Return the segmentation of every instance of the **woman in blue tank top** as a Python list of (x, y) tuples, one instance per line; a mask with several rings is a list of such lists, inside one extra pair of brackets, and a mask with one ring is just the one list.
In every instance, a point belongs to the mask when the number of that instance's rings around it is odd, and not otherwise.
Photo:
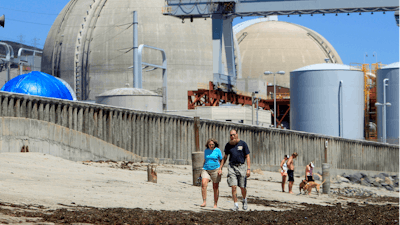
[(218, 147), (217, 140), (211, 138), (211, 139), (207, 140), (206, 147), (204, 154), (204, 160), (203, 169), (201, 174), (202, 180), (202, 191), (203, 203), (201, 207), (206, 207), (207, 187), (208, 183), (211, 179), (213, 181), (214, 199), (214, 208), (217, 208), (217, 204), (219, 195), (219, 183), (221, 180), (221, 175), (218, 175), (218, 170), (220, 166), (220, 163), (222, 159), (222, 155), (221, 151)]

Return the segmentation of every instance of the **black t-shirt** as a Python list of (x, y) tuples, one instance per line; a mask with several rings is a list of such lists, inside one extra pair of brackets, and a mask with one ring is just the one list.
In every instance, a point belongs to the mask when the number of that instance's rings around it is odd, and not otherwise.
[(250, 153), (249, 149), (247, 145), (244, 141), (240, 140), (236, 145), (233, 145), (229, 144), (229, 141), (225, 146), (225, 147), (224, 151), (226, 155), (229, 155), (229, 162), (234, 164), (238, 164), (239, 163), (244, 164), (245, 160), (245, 156), (249, 154)]

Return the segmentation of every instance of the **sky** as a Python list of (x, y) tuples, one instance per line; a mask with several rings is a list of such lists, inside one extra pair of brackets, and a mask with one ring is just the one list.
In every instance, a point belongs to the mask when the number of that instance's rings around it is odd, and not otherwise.
[[(279, 16), (278, 20), (294, 23), (304, 26), (313, 30), (325, 37), (334, 47), (340, 56), (344, 64), (357, 63), (370, 63), (381, 62), (384, 64), (388, 64), (399, 61), (399, 28), (396, 24), (394, 17), (394, 12), (387, 12), (384, 14), (381, 12), (375, 12), (372, 16), (371, 13), (362, 13), (362, 16), (355, 12), (349, 15), (345, 14), (337, 14), (315, 15), (289, 16)], [(54, 21), (69, 0), (0, 0), (0, 15), (5, 15), (5, 28), (0, 27), (0, 40), (5, 40), (19, 42), (36, 47), (43, 48), (48, 33)], [(234, 19), (233, 25), (255, 17), (244, 17), (243, 19), (239, 18)]]

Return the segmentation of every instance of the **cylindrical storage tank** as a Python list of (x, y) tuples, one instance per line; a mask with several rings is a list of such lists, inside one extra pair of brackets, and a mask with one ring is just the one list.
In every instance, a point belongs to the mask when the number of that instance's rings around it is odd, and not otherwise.
[(103, 93), (96, 97), (96, 103), (101, 104), (120, 107), (138, 110), (144, 111), (159, 112), (159, 113), (163, 112), (162, 103), (162, 96), (154, 92), (148, 90), (135, 88), (120, 88), (118, 89), (114, 89)]
[(315, 64), (292, 71), (290, 75), (290, 92), (291, 97), (290, 104), (290, 125), (291, 129), (301, 131), (315, 133), (332, 136), (338, 136), (350, 139), (363, 139), (364, 111), (364, 84), (363, 73), (359, 70), (352, 70), (350, 66), (339, 64)]
[[(378, 70), (376, 82), (377, 92), (377, 102), (384, 103), (383, 100), (384, 97), (383, 84), (384, 79), (388, 79), (386, 89), (386, 101), (392, 105), (390, 106), (386, 106), (386, 142), (392, 144), (399, 144), (399, 62), (397, 62), (384, 67)], [(378, 140), (382, 140), (383, 134), (383, 125), (382, 121), (383, 117), (383, 106), (377, 106), (377, 120), (378, 136)]]

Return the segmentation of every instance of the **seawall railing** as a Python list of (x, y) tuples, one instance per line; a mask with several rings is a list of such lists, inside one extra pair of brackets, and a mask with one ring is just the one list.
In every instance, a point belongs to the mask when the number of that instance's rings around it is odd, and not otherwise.
[[(63, 100), (18, 94), (6, 92), (0, 92), (0, 116), (5, 117), (21, 117), (45, 121), (62, 126), (97, 137), (105, 141), (152, 161), (163, 163), (189, 164), (191, 160), (191, 153), (195, 151), (194, 118), (133, 110), (88, 103)], [(229, 130), (238, 129), (239, 138), (247, 142), (251, 152), (252, 166), (274, 171), (278, 169), (284, 154), (298, 153), (299, 155), (295, 162), (296, 167), (306, 165), (312, 160), (320, 168), (324, 160), (325, 141), (328, 141), (327, 156), (328, 161), (331, 165), (331, 169), (344, 170), (399, 172), (399, 146), (359, 140), (353, 140), (295, 131), (261, 127), (200, 119), (200, 146), (202, 150), (207, 139), (212, 137), (217, 139), (222, 151), (229, 138)]]

